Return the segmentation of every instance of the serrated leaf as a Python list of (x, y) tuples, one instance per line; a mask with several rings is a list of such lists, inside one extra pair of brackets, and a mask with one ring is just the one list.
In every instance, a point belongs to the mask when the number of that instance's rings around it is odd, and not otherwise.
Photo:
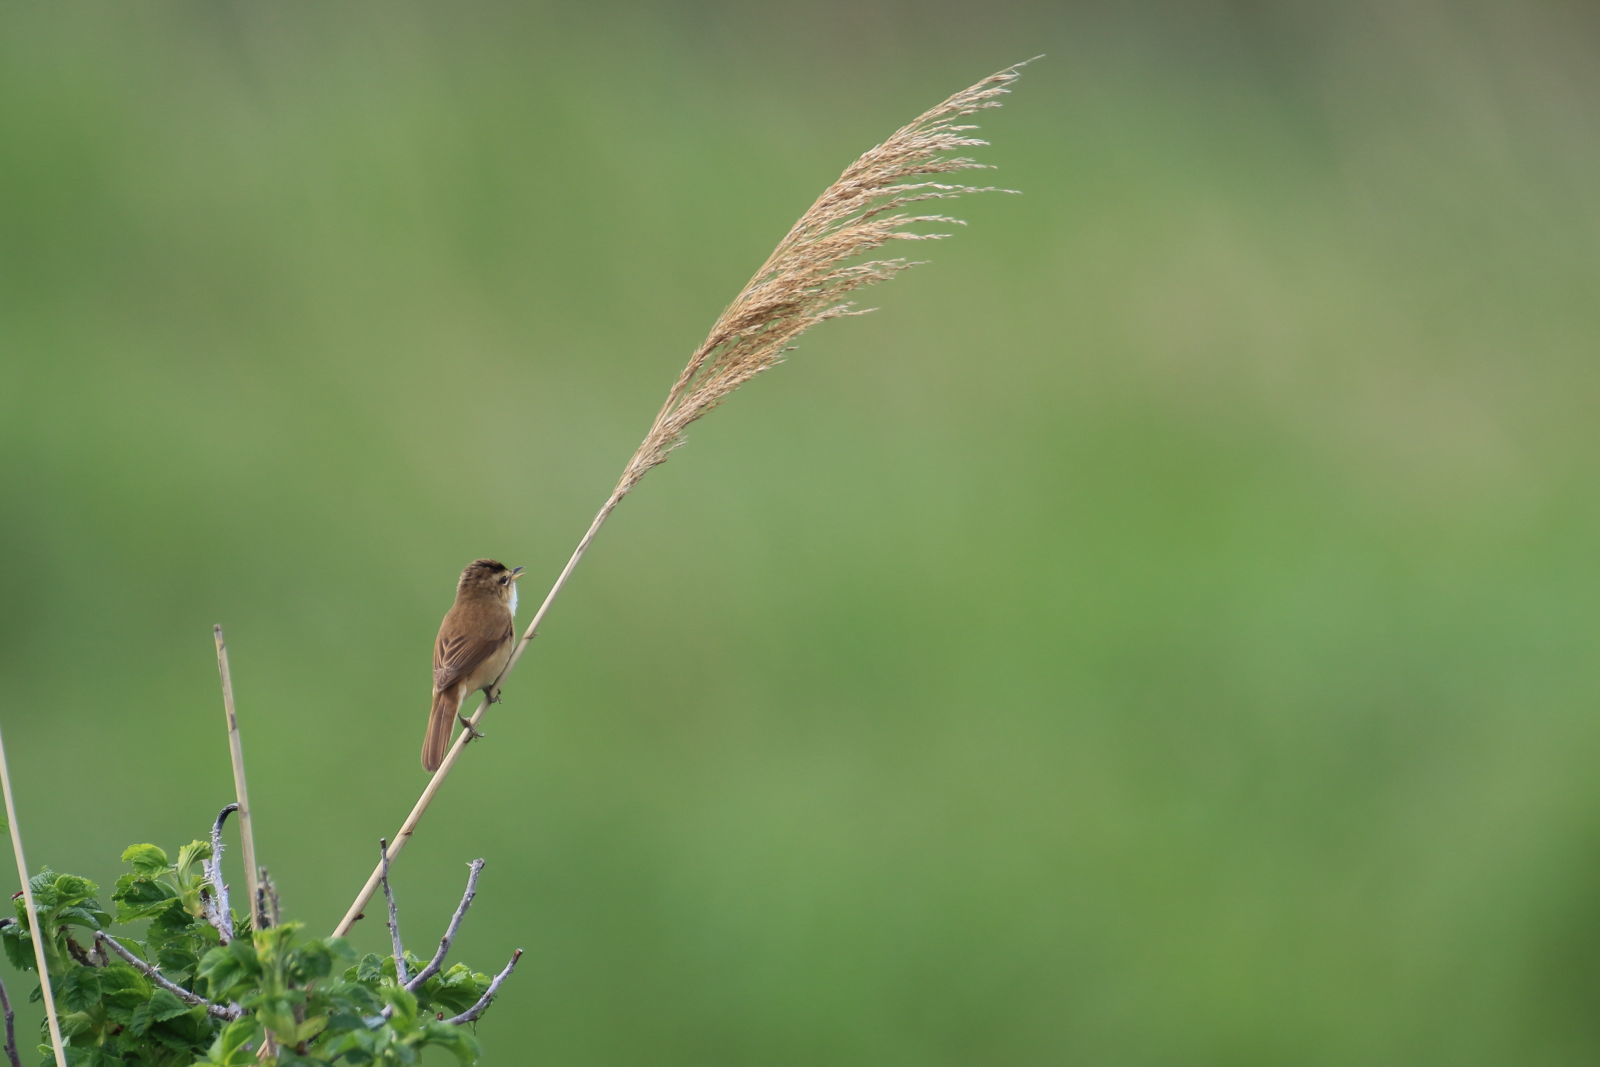
[(202, 958), (197, 969), (197, 978), (206, 983), (213, 999), (231, 999), (230, 990), (247, 975), (246, 965), (234, 950), (235, 941), (231, 946), (215, 948), (206, 953)]
[(37, 968), (31, 941), (25, 929), (13, 923), (0, 931), (0, 944), (9, 963), (19, 971), (32, 971)]
[(129, 922), (154, 916), (172, 907), (175, 902), (175, 895), (171, 888), (160, 882), (125, 874), (119, 879), (112, 897), (117, 909), (116, 916), (118, 922)]
[(221, 1044), (224, 1051), (230, 1053), (237, 1051), (247, 1043), (260, 1036), (260, 1025), (253, 1019), (245, 1018), (230, 1023), (223, 1035)]
[(178, 859), (174, 865), (179, 872), (185, 871), (194, 865), (211, 858), (212, 853), (211, 844), (207, 841), (197, 839), (181, 847)]
[(174, 994), (165, 989), (157, 987), (153, 990), (149, 1003), (152, 1016), (156, 1022), (165, 1021), (187, 1013), (191, 1010), (192, 1005), (187, 1004)]
[(363, 1030), (342, 1033), (334, 1038), (326, 1038), (320, 1043), (318, 1051), (332, 1061), (356, 1064), (367, 1064), (373, 1062), (373, 1039), (372, 1034)]
[(454, 1054), (459, 1063), (467, 1067), (477, 1062), (481, 1049), (476, 1036), (464, 1027), (434, 1021), (425, 1026), (424, 1033), (427, 1044), (444, 1048)]
[(251, 939), (237, 938), (227, 945), (223, 950), (240, 964), (247, 972), (254, 973), (260, 970), (260, 958)]
[(257, 1021), (249, 1016), (230, 1023), (224, 1027), (208, 1050), (207, 1059), (202, 1063), (216, 1067), (245, 1067), (256, 1062), (254, 1052), (244, 1047), (260, 1038), (261, 1030)]
[[(30, 888), (37, 908), (43, 911), (55, 906), (59, 900), (59, 894), (55, 884), (57, 876), (51, 868), (45, 867), (30, 879)], [(19, 914), (25, 917), (25, 902), (19, 895), (16, 899), (16, 905), (19, 910)]]
[(408, 1030), (413, 1028), (417, 1022), (418, 1007), (417, 998), (411, 993), (401, 987), (385, 985), (379, 992), (386, 1005), (394, 1009), (391, 1019), (392, 1024), (399, 1030)]
[(331, 973), (335, 959), (334, 947), (322, 941), (312, 941), (301, 947), (296, 955), (298, 977), (303, 980), (312, 980), (325, 977)]
[(355, 965), (346, 972), (346, 978), (365, 984), (374, 984), (383, 976), (383, 959), (373, 953), (367, 953), (360, 958)]
[(100, 969), (100, 998), (108, 1017), (121, 1022), (131, 1019), (132, 1013), (149, 999), (153, 988), (146, 978), (130, 966), (114, 963)]
[(97, 884), (84, 877), (62, 873), (54, 878), (53, 887), (61, 903), (78, 903), (92, 899), (98, 891)]
[(342, 978), (322, 984), (319, 988), (323, 990), (329, 1004), (336, 1006), (338, 1010), (361, 1016), (373, 1015), (382, 1010), (383, 1002), (375, 990), (364, 985)]
[(321, 1015), (306, 1019), (295, 1028), (294, 1039), (295, 1044), (306, 1042), (320, 1034), (328, 1026), (329, 1016)]
[(264, 1028), (272, 1032), (281, 1042), (292, 1043), (296, 1027), (293, 1011), (293, 1006), (287, 997), (263, 997), (244, 1002), (252, 1007), (255, 1016)]
[(157, 955), (156, 964), (162, 971), (177, 974), (188, 974), (197, 970), (198, 958), (193, 950), (186, 944), (168, 942), (163, 945)]
[(154, 844), (136, 844), (128, 847), (123, 853), (121, 859), (125, 862), (131, 864), (137, 874), (150, 876), (162, 873), (169, 867), (169, 861), (166, 852)]
[(95, 968), (77, 967), (58, 977), (54, 987), (56, 995), (67, 1008), (74, 1011), (86, 1011), (98, 1005), (101, 999), (101, 972)]
[(427, 982), (422, 992), (428, 1004), (448, 1009), (452, 1014), (464, 1010), (478, 1000), (487, 988), (491, 980), (488, 975), (473, 971), (465, 965), (457, 963)]
[(110, 915), (106, 912), (75, 905), (58, 908), (55, 912), (52, 925), (56, 926), (67, 925), (78, 926), (93, 930), (103, 930), (110, 922)]
[(175, 895), (172, 889), (163, 883), (149, 878), (130, 874), (119, 877), (112, 895), (113, 902), (126, 902), (133, 905), (143, 906), (153, 902), (171, 900)]
[[(207, 1046), (222, 1026), (221, 1022), (208, 1016), (200, 1009), (191, 1009), (189, 1013), (158, 1023), (151, 1028), (145, 1039), (182, 1053), (191, 1060), (202, 1048)], [(187, 1063), (186, 1059), (173, 1061), (177, 1063)]]
[(132, 1036), (143, 1037), (155, 1021), (148, 1002), (142, 1002), (132, 1011), (123, 1027), (124, 1031)]

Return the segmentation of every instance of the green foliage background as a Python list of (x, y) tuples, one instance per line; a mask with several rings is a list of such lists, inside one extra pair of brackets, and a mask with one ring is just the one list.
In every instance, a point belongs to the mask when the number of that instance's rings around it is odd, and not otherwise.
[[(0, 455), (7, 519), (0, 527), (0, 704), (32, 863), (111, 882), (125, 844), (200, 837), (231, 793), (209, 626), (228, 626), (263, 854), (293, 916), (330, 929), (418, 790), (430, 642), (460, 566), (481, 554), (528, 566), (540, 594), (599, 504), (690, 348), (791, 221), (853, 156), (946, 94), (1040, 51), (1009, 106), (985, 122), (997, 179), (1026, 193), (962, 203), (972, 226), (874, 299), (880, 314), (828, 326), (706, 422), (616, 515), (395, 874), (412, 948), (428, 953), (476, 855), (490, 860), (457, 954), (491, 971), (518, 945), (529, 953), (480, 1029), (489, 1062), (566, 1064), (1579, 1064), (1600, 1058), (1600, 776), (1595, 776), (1600, 301), (1596, 17), (1586, 4), (1149, 4), (548, 6), (483, 3), (12, 5), (0, 37)], [(381, 951), (382, 924), (368, 920), (355, 944)]]

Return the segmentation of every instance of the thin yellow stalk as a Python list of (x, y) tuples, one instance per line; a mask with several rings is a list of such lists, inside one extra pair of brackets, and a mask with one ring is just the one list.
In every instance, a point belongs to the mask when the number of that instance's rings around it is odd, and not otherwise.
[(28, 921), (54, 1055), (58, 1067), (67, 1067), (65, 1049), (43, 945), (43, 934), (39, 927), (37, 906), (32, 891), (14, 801), (8, 763), (2, 738), (0, 738), (0, 784), (3, 788), (5, 811)]
[(242, 855), (245, 871), (253, 929), (260, 930), (266, 925), (263, 913), (253, 832), (252, 809), (249, 803), (241, 736), (239, 730), (228, 656), (223, 627), (219, 624), (214, 626), (214, 634), (238, 808)]
[[(805, 212), (718, 319), (679, 375), (651, 426), (523, 634), (495, 688), (510, 674), (608, 516), (649, 470), (663, 462), (682, 440), (686, 429), (756, 375), (778, 364), (801, 334), (823, 320), (864, 313), (845, 298), (857, 289), (889, 279), (915, 263), (904, 258), (858, 261), (891, 241), (936, 240), (949, 235), (912, 229), (923, 224), (960, 225), (960, 220), (937, 214), (913, 214), (903, 210), (914, 204), (996, 189), (931, 180), (938, 176), (988, 167), (958, 153), (987, 143), (969, 135), (976, 127), (959, 120), (997, 106), (1019, 75), (1020, 64), (993, 75), (943, 101), (858, 158)], [(462, 731), (393, 838), (384, 858), (391, 863), (407, 842), (473, 733)], [(347, 933), (381, 883), (384, 864), (378, 864), (334, 932), (341, 936)], [(474, 728), (489, 705), (485, 701), (468, 720)]]
[[(434, 773), (356, 898), (334, 930), (334, 936), (346, 936), (381, 883), (385, 868), (401, 852), (471, 737), (471, 731), (462, 730)], [(622, 498), (623, 492), (614, 491), (593, 521), (524, 632), (496, 686), (508, 675), (536, 635), (539, 626), (606, 519)], [(488, 706), (485, 700), (468, 720), (475, 728)]]

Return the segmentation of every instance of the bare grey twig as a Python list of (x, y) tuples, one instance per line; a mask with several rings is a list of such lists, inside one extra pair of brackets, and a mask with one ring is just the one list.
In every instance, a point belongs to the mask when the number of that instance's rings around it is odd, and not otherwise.
[(387, 923), (391, 937), (397, 982), (409, 989), (409, 977), (399, 925), (397, 907), (388, 875), (389, 869), (388, 840), (380, 837), (380, 881), (387, 905)]
[(209, 1015), (229, 1022), (240, 1018), (244, 1012), (237, 1006), (217, 1004), (172, 982), (151, 965), (132, 952), (115, 939), (103, 932), (97, 932), (95, 936), (97, 941), (111, 948), (114, 952), (153, 982), (186, 1003), (204, 1007)]
[(14, 1022), (14, 1013), (4, 983), (0, 980), (0, 1008), (3, 1008), (5, 1037), (4, 1049), (12, 1067), (21, 1067), (19, 1056), (15, 1041)]
[(503, 970), (496, 975), (480, 999), (465, 1011), (444, 1021), (451, 1024), (461, 1024), (476, 1021), (488, 1007), (497, 993), (500, 986), (510, 974), (523, 954), (523, 950), (519, 948), (515, 952)]
[(202, 896), (202, 903), (207, 920), (219, 933), (223, 944), (230, 943), (234, 936), (230, 899), (221, 869), (222, 843), (222, 831), (228, 815), (240, 809), (238, 803), (231, 803), (221, 809), (214, 823), (211, 834), (211, 857), (203, 863), (203, 870), (213, 892)]
[(407, 990), (414, 992), (430, 978), (439, 972), (467, 911), (475, 898), (477, 879), (486, 862), (481, 857), (470, 863), (467, 884), (463, 895), (441, 939), (435, 954), (425, 967), (409, 981), (401, 981)]

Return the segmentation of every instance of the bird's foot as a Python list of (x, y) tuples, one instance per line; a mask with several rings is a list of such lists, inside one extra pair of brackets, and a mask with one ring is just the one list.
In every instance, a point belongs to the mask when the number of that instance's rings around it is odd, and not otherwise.
[(474, 725), (465, 715), (458, 712), (457, 716), (458, 720), (465, 730), (468, 735), (468, 744), (473, 740), (483, 739), (486, 735), (479, 730)]

